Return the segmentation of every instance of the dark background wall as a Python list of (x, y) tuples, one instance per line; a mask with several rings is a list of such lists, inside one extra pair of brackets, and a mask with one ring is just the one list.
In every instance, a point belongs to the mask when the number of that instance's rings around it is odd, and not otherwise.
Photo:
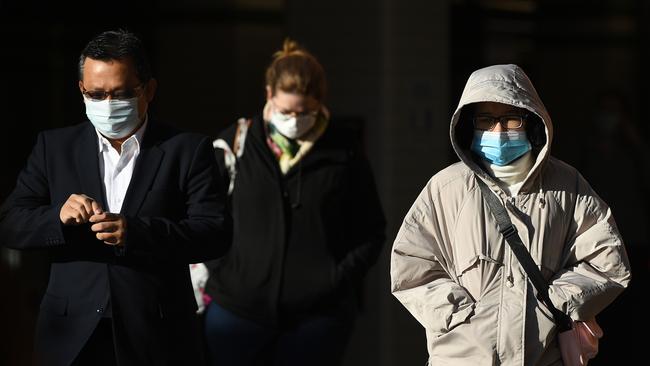
[[(258, 113), (264, 102), (264, 71), (272, 53), (279, 48), (284, 37), (292, 36), (319, 57), (328, 73), (330, 94), (326, 103), (337, 117), (364, 120), (367, 146), (389, 223), (386, 247), (378, 264), (371, 270), (366, 282), (366, 308), (358, 320), (345, 365), (422, 365), (426, 360), (424, 330), (389, 293), (388, 252), (403, 216), (429, 177), (456, 159), (449, 146), (448, 124), (468, 75), (477, 68), (497, 63), (517, 63), (526, 70), (551, 114), (555, 129), (553, 154), (577, 167), (611, 206), (625, 240), (633, 267), (633, 285), (598, 317), (605, 331), (600, 354), (592, 365), (627, 364), (640, 355), (646, 340), (625, 336), (632, 326), (647, 329), (641, 292), (648, 288), (648, 219), (650, 160), (647, 119), (649, 42), (650, 5), (641, 0), (574, 1), (536, 0), (355, 0), (221, 0), (217, 1), (117, 0), (108, 3), (68, 2), (64, 5), (30, 0), (0, 0), (1, 79), (0, 102), (4, 143), (0, 145), (3, 172), (0, 178), (0, 200), (9, 194), (39, 130), (75, 124), (85, 119), (83, 104), (77, 88), (76, 60), (89, 38), (108, 28), (125, 27), (141, 35), (148, 46), (159, 88), (151, 113), (179, 127), (214, 135), (241, 116)], [(35, 319), (48, 273), (47, 259), (40, 252), (20, 252), (0, 250), (0, 365), (28, 365)]]

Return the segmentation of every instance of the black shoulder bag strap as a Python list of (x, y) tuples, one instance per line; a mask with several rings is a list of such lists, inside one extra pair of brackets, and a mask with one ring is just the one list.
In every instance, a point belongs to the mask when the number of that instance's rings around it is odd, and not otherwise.
[(548, 285), (543, 277), (541, 272), (521, 240), (516, 229), (510, 219), (506, 210), (497, 197), (487, 186), (480, 177), (475, 176), (477, 182), (482, 192), (482, 195), (490, 208), (492, 215), (496, 219), (500, 232), (505, 238), (511, 249), (528, 275), (529, 280), (533, 284), (537, 291), (538, 295), (547, 306), (551, 312), (560, 332), (571, 329), (572, 325), (572, 321), (570, 317), (555, 307), (551, 301), (548, 294)]

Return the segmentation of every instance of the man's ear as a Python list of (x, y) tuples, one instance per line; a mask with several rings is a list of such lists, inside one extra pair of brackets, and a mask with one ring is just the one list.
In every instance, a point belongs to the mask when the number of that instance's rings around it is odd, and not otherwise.
[(82, 94), (83, 95), (84, 88), (83, 85), (83, 81), (81, 80), (78, 81), (78, 86), (80, 91)]
[(145, 90), (146, 94), (146, 98), (147, 102), (151, 102), (153, 100), (155, 93), (157, 89), (157, 81), (155, 78), (151, 78), (146, 84)]
[(273, 96), (273, 94), (271, 86), (267, 85), (266, 86), (266, 97), (267, 101), (271, 99)]

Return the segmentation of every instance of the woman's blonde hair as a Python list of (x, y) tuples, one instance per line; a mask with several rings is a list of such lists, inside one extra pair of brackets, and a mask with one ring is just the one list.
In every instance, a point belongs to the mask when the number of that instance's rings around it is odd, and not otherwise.
[(322, 66), (314, 56), (291, 39), (287, 38), (284, 41), (282, 50), (275, 52), (273, 56), (273, 60), (266, 71), (266, 85), (271, 88), (272, 96), (278, 90), (290, 93), (294, 93), (312, 97), (319, 101), (323, 101), (326, 93), (326, 80), (324, 70)]

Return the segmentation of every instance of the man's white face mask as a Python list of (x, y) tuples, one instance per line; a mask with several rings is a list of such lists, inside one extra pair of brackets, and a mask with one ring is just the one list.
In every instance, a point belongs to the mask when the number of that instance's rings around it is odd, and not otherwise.
[(117, 139), (125, 137), (135, 130), (140, 122), (139, 118), (138, 101), (137, 97), (122, 100), (114, 99), (106, 99), (97, 101), (84, 97), (84, 101), (86, 108), (86, 114), (89, 120), (100, 133), (105, 136), (112, 139)]

